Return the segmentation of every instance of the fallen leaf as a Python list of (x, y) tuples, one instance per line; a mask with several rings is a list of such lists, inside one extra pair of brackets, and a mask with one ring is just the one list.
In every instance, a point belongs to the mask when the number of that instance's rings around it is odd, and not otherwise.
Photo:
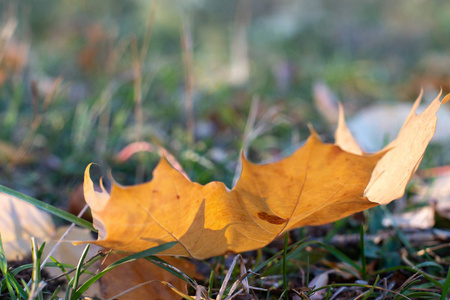
[(35, 237), (41, 240), (46, 240), (52, 237), (55, 232), (55, 228), (52, 220), (49, 214), (22, 200), (7, 194), (0, 192), (0, 232), (7, 260), (17, 260), (23, 258), (31, 253), (31, 237)]
[(434, 227), (435, 222), (435, 209), (431, 206), (427, 206), (411, 211), (399, 214), (394, 214), (391, 218), (385, 217), (382, 221), (383, 226), (394, 226), (402, 228), (417, 229), (426, 229)]
[[(322, 273), (316, 276), (312, 279), (308, 285), (309, 288), (314, 289), (318, 289), (323, 287), (327, 285), (329, 280), (329, 275), (330, 273), (334, 273), (334, 270), (330, 270)], [(309, 297), (310, 300), (319, 300), (324, 299), (325, 295), (326, 295), (327, 291), (326, 289), (322, 289), (317, 291), (311, 295)]]
[[(137, 252), (171, 241), (178, 241), (177, 245), (161, 254), (189, 256), (202, 259), (230, 252), (243, 252), (263, 247), (285, 231), (307, 225), (319, 225), (332, 222), (376, 205), (387, 203), (402, 196), (406, 185), (419, 164), (425, 149), (434, 132), (436, 121), (435, 115), (441, 103), (438, 97), (421, 115), (414, 114), (421, 98), (416, 102), (397, 138), (383, 150), (373, 155), (348, 153), (345, 149), (349, 149), (352, 138), (344, 123), (338, 127), (337, 137), (345, 130), (345, 139), (338, 138), (335, 145), (322, 143), (314, 130), (305, 144), (290, 156), (277, 162), (263, 165), (251, 163), (242, 155), (242, 174), (235, 187), (230, 191), (222, 182), (213, 182), (203, 185), (191, 181), (175, 169), (163, 157), (153, 173), (153, 180), (147, 183), (125, 187), (113, 182), (110, 195), (103, 187), (100, 192), (94, 190), (94, 184), (89, 176), (90, 165), (86, 169), (84, 187), (85, 198), (92, 211), (95, 227), (99, 229), (99, 239), (93, 243), (109, 248), (126, 251)], [(443, 104), (450, 99), (449, 95), (443, 99)]]
[[(442, 175), (438, 175), (432, 182), (431, 184), (416, 185), (416, 191), (418, 195), (412, 199), (417, 203), (427, 203), (431, 202), (435, 207), (436, 213), (441, 216), (449, 220), (450, 220), (450, 174), (444, 173)], [(445, 168), (446, 171), (449, 168)], [(427, 172), (429, 170), (424, 170)]]
[[(152, 299), (180, 299), (180, 295), (170, 288), (168, 283), (182, 293), (187, 293), (187, 282), (156, 265), (144, 259), (140, 259), (119, 266), (107, 272), (101, 279), (102, 298), (107, 299), (111, 298), (124, 300), (127, 299), (149, 299), (150, 294)], [(194, 264), (183, 258), (168, 257), (164, 257), (164, 261), (191, 277), (198, 277), (195, 268)], [(103, 265), (107, 266), (119, 259), (125, 257), (125, 254), (113, 253), (107, 257)]]

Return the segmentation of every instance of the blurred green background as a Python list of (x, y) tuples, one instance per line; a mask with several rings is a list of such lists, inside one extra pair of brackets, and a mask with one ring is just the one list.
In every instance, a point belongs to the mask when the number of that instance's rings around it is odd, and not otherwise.
[[(193, 180), (203, 183), (219, 179), (231, 187), (241, 147), (247, 145), (248, 156), (255, 161), (265, 161), (282, 157), (299, 145), (308, 135), (307, 125), (311, 124), (328, 142), (334, 127), (318, 111), (314, 103), (314, 86), (322, 82), (345, 105), (348, 115), (369, 103), (413, 101), (424, 87), (426, 97), (435, 97), (439, 91), (450, 92), (450, 2), (409, 0), (389, 1), (327, 1), (261, 0), (213, 1), (197, 0), (175, 1), (42, 1), (0, 1), (0, 183), (53, 204), (61, 205), (82, 180), (84, 169), (89, 162), (99, 162), (102, 170), (112, 169), (114, 177), (121, 183), (135, 183), (151, 178), (151, 171), (158, 159), (156, 154), (137, 154), (124, 163), (117, 159), (118, 153), (131, 142), (144, 141), (163, 146), (176, 157)], [(247, 122), (253, 106), (255, 123)]]

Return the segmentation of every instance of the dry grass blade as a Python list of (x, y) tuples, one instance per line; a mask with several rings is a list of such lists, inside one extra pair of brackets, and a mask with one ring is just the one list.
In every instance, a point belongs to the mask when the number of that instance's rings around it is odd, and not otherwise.
[[(230, 300), (239, 295), (243, 292), (246, 294), (249, 294), (251, 288), (253, 290), (267, 291), (267, 289), (255, 287), (250, 286), (248, 283), (248, 275), (252, 274), (256, 274), (249, 270), (244, 273), (241, 272), (241, 276), (234, 282), (229, 292), (230, 295), (225, 298), (225, 300)], [(243, 287), (244, 288), (242, 288), (236, 292), (234, 292), (241, 283)]]
[(240, 263), (240, 272), (242, 280), (240, 278), (239, 281), (241, 281), (245, 291), (248, 295), (249, 291), (249, 286), (248, 279), (247, 275), (251, 273), (251, 270), (246, 271), (248, 270), (246, 268), (243, 260), (241, 256)]
[(140, 59), (141, 63), (143, 63), (147, 55), (148, 50), (152, 31), (155, 18), (156, 14), (157, 2), (153, 2), (151, 5), (151, 10), (147, 25), (143, 43), (141, 49), (140, 55)]
[(131, 42), (132, 56), (132, 63), (134, 78), (133, 82), (134, 92), (135, 115), (136, 127), (136, 136), (135, 138), (136, 142), (142, 141), (143, 129), (143, 123), (142, 100), (142, 77), (141, 62), (139, 58), (137, 40), (136, 38), (133, 38)]
[[(251, 133), (254, 129), (256, 118), (257, 112), (259, 107), (260, 99), (258, 96), (253, 96), (252, 100), (245, 127), (243, 136), (242, 147), (244, 155), (247, 155), (248, 145), (250, 144), (251, 140)], [(242, 162), (239, 160), (236, 166), (235, 172), (232, 184), (235, 185), (239, 179), (242, 168)]]
[(420, 278), (424, 276), (422, 276), (420, 271), (418, 271), (418, 272), (409, 277), (408, 279), (404, 281), (402, 285), (398, 288), (395, 290), (400, 293), (404, 289), (409, 285)]
[[(230, 300), (244, 292), (245, 294), (249, 294), (251, 289), (257, 290), (266, 291), (266, 289), (254, 287), (251, 287), (248, 282), (248, 275), (253, 274), (257, 274), (252, 271), (246, 269), (243, 259), (241, 255), (239, 255), (235, 257), (234, 261), (236, 261), (239, 257), (240, 265), (240, 277), (235, 281), (231, 287), (225, 300)], [(227, 275), (232, 273), (234, 267), (232, 263), (233, 268), (230, 267), (229, 271)], [(240, 284), (244, 288), (242, 288), (237, 291), (236, 290)], [(229, 278), (227, 279), (225, 280), (229, 280)], [(222, 288), (224, 285), (223, 283)]]
[(34, 140), (36, 136), (36, 133), (51, 102), (55, 98), (60, 86), (62, 82), (62, 77), (58, 77), (53, 83), (51, 88), (49, 92), (46, 96), (43, 101), (43, 108), (42, 112), (39, 112), (39, 96), (37, 93), (37, 89), (33, 88), (33, 84), (31, 89), (33, 94), (33, 108), (34, 114), (33, 119), (30, 125), (30, 128), (27, 134), (15, 155), (11, 160), (8, 165), (8, 169), (14, 169), (17, 163), (19, 163), (26, 155), (28, 151), (32, 145)]
[(418, 257), (419, 256), (423, 256), (427, 254), (432, 257), (433, 257), (436, 262), (439, 263), (446, 263), (446, 259), (444, 258), (443, 258), (434, 252), (434, 251), (439, 250), (444, 248), (448, 248), (450, 247), (450, 243), (443, 243), (445, 244), (441, 244), (434, 246), (428, 247), (417, 252)]
[(0, 32), (0, 39), (6, 41), (10, 40), (13, 36), (18, 24), (18, 23), (17, 19), (13, 17), (9, 17), (8, 20)]
[(209, 299), (207, 291), (205, 287), (198, 285), (196, 289), (196, 293), (195, 300)]
[[(75, 225), (73, 222), (66, 231), (61, 237), (50, 252), (47, 256), (43, 261), (40, 266), (41, 270), (44, 268), (47, 262), (50, 258), (55, 252), (67, 236), (74, 227)], [(88, 207), (87, 203), (84, 207), (77, 216), (77, 217), (81, 217), (88, 208)]]
[(245, 84), (248, 81), (250, 73), (250, 64), (249, 62), (247, 29), (251, 21), (252, 9), (252, 1), (246, 0), (241, 0), (237, 2), (235, 20), (233, 36), (231, 38), (231, 55), (230, 78), (230, 83), (237, 85)]
[(341, 287), (328, 299), (330, 300), (334, 300), (338, 295), (346, 290), (346, 287)]
[[(239, 254), (235, 256), (231, 264), (223, 282), (222, 283), (221, 287), (218, 294), (216, 298), (216, 300), (221, 300), (226, 289), (228, 283), (231, 277), (233, 271), (238, 259), (241, 259), (242, 261), (242, 256)], [(231, 294), (231, 291), (230, 292)]]
[(194, 81), (193, 60), (193, 52), (191, 27), (186, 17), (182, 19), (181, 37), (182, 55), (184, 68), (185, 82), (185, 97), (184, 101), (185, 105), (186, 123), (188, 131), (188, 142), (191, 146), (195, 139), (195, 118), (193, 104)]

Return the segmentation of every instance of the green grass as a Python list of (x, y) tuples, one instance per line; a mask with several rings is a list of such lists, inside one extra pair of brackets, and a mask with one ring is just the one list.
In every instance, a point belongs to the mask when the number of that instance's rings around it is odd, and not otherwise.
[[(0, 278), (1, 294), (2, 298), (8, 296), (9, 299), (44, 299), (44, 296), (52, 295), (52, 300), (62, 286), (58, 286), (54, 291), (50, 291), (45, 288), (47, 284), (46, 279), (42, 278), (41, 273), (42, 266), (40, 262), (45, 243), (38, 248), (36, 241), (32, 238), (32, 255), (33, 263), (30, 265), (22, 265), (15, 269), (8, 267), (8, 262), (6, 261), (4, 249), (0, 239), (0, 269), (2, 273)], [(74, 300), (79, 299), (86, 290), (95, 282), (108, 272), (118, 266), (138, 259), (145, 258), (163, 268), (173, 273), (167, 266), (161, 265), (161, 260), (153, 255), (172, 247), (175, 242), (165, 244), (133, 254), (129, 255), (118, 260), (106, 267), (102, 271), (92, 275), (89, 279), (84, 282), (80, 283), (80, 276), (85, 273), (91, 264), (102, 257), (98, 256), (94, 261), (91, 257), (87, 263), (85, 261), (89, 245), (87, 245), (81, 256), (77, 266), (66, 265), (65, 267), (73, 268), (74, 274), (72, 277), (68, 277), (68, 284), (64, 299), (69, 300)], [(29, 268), (32, 269), (32, 280), (28, 283), (24, 281), (19, 282), (15, 279), (18, 273)], [(65, 270), (62, 264), (48, 263), (46, 267), (61, 267), (63, 271)], [(179, 273), (174, 273), (184, 279)], [(65, 272), (67, 276), (72, 272)]]

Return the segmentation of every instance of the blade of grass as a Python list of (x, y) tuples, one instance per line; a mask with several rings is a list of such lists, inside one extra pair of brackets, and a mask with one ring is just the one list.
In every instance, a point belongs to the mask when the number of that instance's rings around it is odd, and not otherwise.
[(1, 237), (1, 232), (0, 235), (0, 270), (4, 277), (2, 281), (0, 281), (1, 286), (3, 292), (3, 288), (5, 285), (12, 299), (17, 299), (16, 295), (20, 295), (21, 298), (25, 299), (27, 298), (27, 294), (21, 286), (19, 282), (15, 279), (14, 275), (9, 270), (3, 245)]
[(40, 293), (39, 285), (41, 281), (41, 277), (40, 260), (45, 243), (45, 241), (39, 249), (36, 240), (33, 236), (31, 239), (32, 243), (31, 245), (32, 249), (33, 269), (32, 274), (32, 278), (31, 291), (30, 291), (28, 299), (33, 299), (37, 298), (42, 299), (42, 295)]
[(283, 299), (283, 297), (287, 291), (288, 290), (284, 290), (278, 299), (278, 300)]
[(76, 290), (79, 282), (80, 277), (82, 273), (82, 269), (84, 261), (86, 257), (90, 247), (89, 243), (85, 248), (81, 256), (75, 272), (73, 286), (73, 290)]
[[(70, 283), (69, 288), (72, 283), (73, 283), (73, 279), (74, 278), (70, 279), (69, 274), (75, 272), (77, 268), (75, 266), (67, 264), (62, 264), (58, 262), (55, 259), (55, 264), (52, 263), (48, 265), (50, 266), (62, 268), (63, 273), (59, 275), (49, 279), (47, 280), (50, 281), (56, 280), (65, 276)], [(90, 275), (94, 275), (96, 274), (90, 271), (86, 271), (98, 260), (105, 256), (104, 255), (103, 253), (99, 252), (84, 263), (82, 273), (85, 273)], [(65, 268), (70, 268), (70, 270), (63, 270)]]
[(53, 293), (50, 299), (51, 300), (57, 299), (58, 298), (58, 294), (61, 288), (61, 286), (58, 286)]
[(440, 269), (442, 271), (444, 271), (444, 267), (441, 265), (433, 261), (425, 261), (427, 262), (420, 263), (416, 265), (416, 268), (433, 267)]
[(414, 273), (418, 272), (423, 276), (429, 281), (436, 285), (437, 287), (442, 288), (443, 288), (443, 284), (442, 284), (437, 280), (431, 277), (432, 276), (426, 273), (421, 270), (416, 269), (408, 266), (395, 266), (397, 267), (393, 267), (380, 270), (372, 272), (374, 273), (372, 274), (379, 274), (393, 272), (400, 270), (405, 270), (409, 272)]
[(212, 296), (212, 292), (214, 285), (215, 274), (215, 270), (213, 269), (212, 268), (210, 275), (208, 285), (208, 297), (211, 298)]
[(317, 245), (323, 248), (324, 248), (333, 255), (341, 261), (345, 262), (360, 272), (362, 271), (360, 266), (347, 256), (343, 253), (335, 248), (321, 242), (317, 242)]
[[(316, 241), (312, 241), (304, 242), (309, 238), (305, 238), (288, 247), (288, 250), (295, 249), (287, 255), (287, 259), (289, 259), (296, 255), (298, 251), (302, 250), (303, 249), (312, 244), (317, 243)], [(255, 267), (253, 271), (257, 273), (263, 268), (279, 257), (279, 256), (283, 254), (284, 250), (281, 250), (275, 254), (270, 258), (266, 260), (261, 264), (260, 265)]]
[(370, 290), (366, 292), (366, 294), (362, 300), (367, 300), (370, 296), (371, 294), (374, 290), (377, 285), (378, 281), (379, 281), (380, 277), (378, 274), (374, 283), (370, 289)]
[[(42, 262), (41, 266), (41, 270), (43, 269), (48, 261), (51, 257), (57, 250), (63, 241), (67, 237), (70, 232), (75, 226), (75, 225), (73, 222), (69, 227), (59, 239), (47, 256)], [(88, 205), (86, 204), (77, 216), (77, 217), (81, 218), (88, 207)]]
[(71, 300), (71, 295), (73, 288), (72, 289), (73, 282), (73, 278), (70, 280), (69, 280), (65, 294), (64, 299), (67, 300)]
[[(439, 299), (437, 298), (443, 295), (437, 293), (431, 292), (417, 292), (413, 291), (415, 292), (408, 293), (404, 295), (408, 297), (408, 299)], [(449, 299), (447, 298), (442, 298), (445, 299)]]
[(361, 262), (361, 268), (362, 278), (365, 280), (367, 280), (367, 274), (366, 259), (365, 255), (364, 238), (364, 225), (361, 225), (360, 230), (360, 244)]
[(307, 259), (306, 272), (306, 286), (309, 286), (310, 280), (309, 276), (310, 272), (310, 257), (311, 256), (307, 255)]
[(326, 300), (330, 299), (331, 293), (331, 288), (329, 288), (328, 287), (327, 292), (325, 296), (325, 298)]
[(157, 265), (170, 273), (183, 280), (188, 282), (194, 289), (198, 286), (197, 282), (191, 277), (180, 270), (176, 268), (162, 259), (156, 256), (152, 256), (143, 258)]
[[(329, 253), (333, 255), (341, 261), (345, 262), (354, 268), (360, 273), (361, 273), (361, 267), (346, 255), (340, 251), (328, 245), (321, 242), (315, 241), (309, 241), (305, 242), (306, 238), (300, 241), (299, 241), (288, 247), (288, 250), (294, 249), (287, 255), (287, 261), (299, 254), (297, 253), (305, 248), (310, 245), (318, 245), (318, 246), (326, 249)], [(258, 273), (260, 270), (269, 264), (277, 258), (283, 254), (284, 250), (281, 250), (268, 259), (263, 263), (255, 268), (254, 272)], [(354, 274), (355, 276), (359, 276), (360, 274)]]
[[(63, 268), (64, 270), (63, 272), (67, 272), (65, 270), (64, 268), (75, 268), (75, 266), (69, 264), (61, 263), (60, 263), (56, 261), (54, 263), (50, 263), (46, 264), (46, 267), (54, 267)], [(31, 264), (25, 264), (17, 267), (12, 270), (11, 273), (15, 276), (20, 272), (24, 270), (33, 268), (33, 264), (29, 263)]]
[(287, 266), (287, 259), (286, 261), (287, 254), (287, 250), (288, 246), (289, 236), (288, 232), (286, 232), (285, 236), (283, 254), (283, 264), (282, 268), (283, 272), (283, 281), (284, 289), (286, 290), (288, 289), (287, 274), (287, 270), (286, 272)]
[(235, 266), (240, 255), (239, 254), (234, 257), (234, 258), (223, 281), (220, 289), (216, 298), (216, 300), (221, 300), (222, 298), (222, 297), (227, 289), (227, 285), (231, 277)]
[(21, 283), (24, 288), (24, 290), (26, 293), (26, 294), (30, 295), (30, 290), (28, 286), (27, 285), (26, 281), (22, 278), (21, 279)]
[(142, 258), (154, 255), (160, 252), (168, 249), (174, 246), (178, 242), (171, 242), (161, 245), (139, 252), (128, 256), (118, 260), (110, 265), (102, 271), (91, 278), (78, 288), (74, 294), (72, 295), (72, 299), (77, 299), (96, 281), (109, 271), (122, 264)]
[(37, 207), (38, 208), (72, 223), (74, 223), (79, 226), (86, 228), (94, 232), (98, 232), (97, 231), (90, 222), (87, 221), (58, 208), (39, 200), (11, 189), (4, 186), (0, 185), (0, 192), (7, 194), (25, 201)]
[(445, 300), (447, 296), (450, 286), (450, 268), (449, 266), (447, 273), (446, 279), (442, 288), (442, 294), (440, 300)]

